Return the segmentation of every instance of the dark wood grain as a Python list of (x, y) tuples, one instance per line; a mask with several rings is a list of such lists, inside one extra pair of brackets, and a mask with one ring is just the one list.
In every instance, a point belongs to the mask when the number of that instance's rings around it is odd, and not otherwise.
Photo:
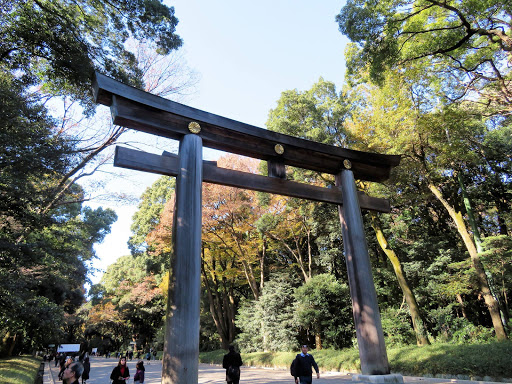
[[(200, 134), (204, 146), (228, 152), (320, 172), (335, 174), (344, 169), (343, 160), (350, 160), (355, 177), (362, 180), (375, 181), (382, 181), (388, 178), (391, 168), (399, 164), (400, 156), (370, 153), (346, 149), (314, 142), (267, 130), (183, 105), (136, 89), (97, 73), (95, 79), (93, 88), (97, 102), (110, 106), (115, 124), (161, 136), (177, 139), (188, 133), (188, 124), (193, 121), (198, 122), (201, 126)], [(275, 152), (275, 144), (281, 144), (284, 148), (284, 153), (280, 155)]]
[[(203, 181), (211, 183), (282, 195), (341, 205), (343, 202), (341, 191), (338, 187), (327, 188), (276, 178), (216, 167), (215, 162), (203, 161)], [(171, 176), (177, 176), (179, 168), (178, 163), (179, 157), (175, 155), (162, 156), (117, 146), (113, 165), (120, 167)], [(359, 193), (359, 203), (361, 208), (381, 212), (390, 212), (389, 200), (372, 197)]]

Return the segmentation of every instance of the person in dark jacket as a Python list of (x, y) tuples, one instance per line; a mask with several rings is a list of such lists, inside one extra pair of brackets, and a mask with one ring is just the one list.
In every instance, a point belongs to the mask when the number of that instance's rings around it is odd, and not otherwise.
[(125, 357), (121, 357), (118, 364), (113, 370), (110, 376), (110, 379), (113, 380), (113, 384), (125, 384), (130, 377), (129, 372), (129, 370), (126, 364), (126, 359)]
[(228, 384), (238, 384), (240, 380), (240, 367), (243, 363), (241, 357), (239, 353), (235, 352), (234, 346), (229, 346), (229, 350), (228, 354), (224, 355), (223, 360), (223, 368), (226, 369), (226, 380)]
[(318, 366), (314, 359), (314, 357), (308, 353), (308, 345), (302, 345), (301, 350), (303, 352), (297, 355), (294, 361), (294, 372), (295, 383), (306, 384), (312, 384), (312, 368), (314, 368), (317, 374), (317, 378), (319, 379), (320, 375)]
[(85, 357), (84, 360), (83, 365), (84, 369), (81, 378), (82, 376), (82, 384), (85, 384), (88, 379), (89, 379), (90, 373), (90, 364), (89, 357)]
[(136, 372), (134, 376), (134, 383), (137, 384), (143, 384), (144, 382), (145, 376), (145, 372), (144, 363), (141, 359), (136, 365)]

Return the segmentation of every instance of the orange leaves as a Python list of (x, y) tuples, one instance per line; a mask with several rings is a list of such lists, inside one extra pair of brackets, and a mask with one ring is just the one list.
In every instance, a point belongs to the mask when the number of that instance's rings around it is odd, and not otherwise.
[(144, 278), (144, 280), (135, 285), (131, 291), (130, 298), (132, 303), (138, 306), (143, 306), (149, 304), (153, 299), (162, 294), (161, 290), (156, 284), (155, 278), (153, 275), (149, 275)]
[(88, 321), (91, 323), (120, 322), (122, 321), (121, 315), (112, 302), (108, 301), (92, 307), (89, 312), (89, 317)]

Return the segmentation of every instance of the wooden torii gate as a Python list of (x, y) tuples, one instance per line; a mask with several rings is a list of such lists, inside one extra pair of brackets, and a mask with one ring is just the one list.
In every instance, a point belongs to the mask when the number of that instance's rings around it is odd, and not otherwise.
[[(387, 200), (372, 197), (357, 192), (355, 180), (382, 181), (388, 178), (392, 167), (399, 165), (400, 157), (355, 151), (318, 143), (266, 130), (183, 105), (128, 86), (96, 72), (93, 87), (96, 102), (110, 107), (114, 124), (165, 137), (179, 140), (179, 155), (164, 152), (162, 156), (116, 146), (114, 165), (122, 167), (176, 177), (176, 205), (173, 229), (173, 252), (171, 267), (162, 374), (162, 384), (192, 384), (198, 382), (201, 234), (202, 182), (207, 182), (337, 204), (339, 211), (362, 374), (355, 379), (376, 382), (402, 382), (401, 375), (391, 375), (384, 340), (360, 208), (389, 213), (390, 207)], [(268, 161), (269, 177), (216, 167), (216, 162), (201, 160), (203, 146)], [(325, 188), (286, 180), (286, 165), (335, 175), (336, 188)]]

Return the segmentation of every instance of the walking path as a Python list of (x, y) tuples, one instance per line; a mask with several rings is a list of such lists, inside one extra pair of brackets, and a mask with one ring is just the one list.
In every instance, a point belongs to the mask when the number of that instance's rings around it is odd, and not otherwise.
[[(294, 384), (293, 380), (288, 371), (280, 369), (242, 367), (241, 384)], [(110, 372), (117, 365), (118, 360), (114, 358), (107, 359), (102, 357), (90, 357), (91, 367), (90, 378), (86, 384), (110, 384)], [(217, 365), (199, 364), (199, 377), (198, 384), (225, 384), (225, 370)], [(492, 382), (429, 378), (414, 377), (404, 376), (404, 383), (409, 384), (427, 384), (446, 383), (469, 384), (498, 384)], [(334, 372), (321, 372), (321, 379), (316, 379), (314, 375), (313, 384), (333, 384), (337, 383), (344, 384), (353, 383), (350, 375)], [(145, 368), (145, 380), (144, 384), (160, 384), (162, 366), (161, 361), (157, 360), (150, 363), (144, 360)], [(49, 364), (45, 362), (45, 371), (43, 384), (59, 384), (63, 383), (57, 378), (59, 370), (52, 362)], [(131, 378), (126, 384), (133, 384), (133, 377), (135, 373), (135, 365), (138, 360), (135, 359), (126, 361), (129, 369)]]

